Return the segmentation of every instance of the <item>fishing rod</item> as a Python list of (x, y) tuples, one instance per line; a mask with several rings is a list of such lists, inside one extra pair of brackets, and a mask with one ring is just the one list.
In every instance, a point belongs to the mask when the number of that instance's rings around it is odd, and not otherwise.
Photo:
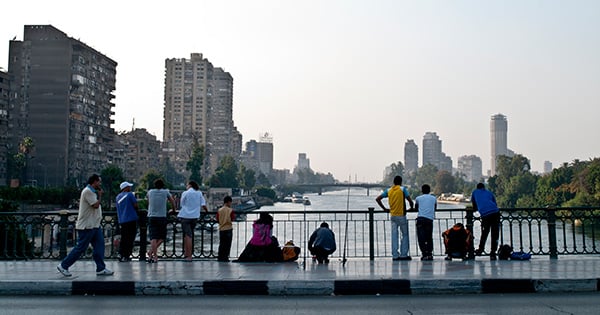
[(306, 218), (306, 203), (303, 202), (304, 210), (304, 246), (305, 248), (303, 258), (303, 270), (306, 270), (306, 266), (307, 244), (308, 237), (307, 239), (308, 234), (308, 230)]
[(348, 224), (349, 206), (350, 188), (351, 174), (349, 177), (349, 181), (347, 197), (347, 207), (346, 211), (345, 228), (345, 232), (343, 250), (342, 266), (346, 267), (345, 266), (346, 260), (347, 262), (346, 255), (347, 246), (348, 234)]

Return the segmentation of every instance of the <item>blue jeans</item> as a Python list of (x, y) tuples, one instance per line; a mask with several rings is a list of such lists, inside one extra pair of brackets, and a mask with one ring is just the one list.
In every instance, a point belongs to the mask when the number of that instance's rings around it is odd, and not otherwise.
[[(404, 257), (408, 257), (409, 247), (409, 237), (408, 222), (406, 216), (390, 216), (391, 223), (392, 249), (392, 254), (393, 258)], [(400, 252), (398, 252), (399, 248), (398, 244), (399, 236), (398, 229), (401, 233)]]
[(105, 249), (104, 238), (101, 227), (92, 229), (77, 230), (78, 236), (78, 241), (76, 245), (61, 263), (61, 266), (66, 269), (73, 265), (85, 252), (90, 244), (93, 246), (93, 258), (96, 264), (96, 272), (101, 271), (105, 269), (104, 256)]

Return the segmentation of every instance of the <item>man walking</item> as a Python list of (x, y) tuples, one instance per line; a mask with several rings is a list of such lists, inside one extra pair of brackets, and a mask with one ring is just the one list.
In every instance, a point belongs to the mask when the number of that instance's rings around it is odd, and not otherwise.
[(78, 215), (76, 223), (76, 228), (78, 236), (78, 241), (76, 245), (67, 256), (57, 267), (58, 271), (65, 276), (69, 277), (72, 274), (67, 269), (74, 264), (88, 248), (90, 243), (93, 248), (93, 258), (96, 264), (96, 274), (100, 276), (105, 275), (112, 275), (114, 272), (106, 268), (104, 261), (104, 256), (105, 246), (103, 233), (100, 225), (102, 218), (102, 212), (100, 202), (102, 194), (101, 183), (101, 179), (97, 174), (93, 174), (88, 180), (88, 185), (82, 190), (80, 198)]
[(479, 212), (481, 220), (481, 236), (479, 246), (475, 253), (478, 257), (485, 251), (485, 245), (488, 236), (491, 230), (491, 241), (490, 260), (497, 260), (496, 253), (498, 246), (500, 219), (500, 213), (494, 195), (489, 190), (485, 189), (485, 185), (482, 183), (478, 183), (477, 189), (472, 192), (471, 200), (473, 205), (473, 209)]
[[(412, 200), (406, 188), (401, 186), (402, 184), (402, 176), (395, 176), (393, 186), (383, 191), (376, 199), (376, 201), (383, 210), (390, 213), (392, 245), (392, 253), (394, 261), (401, 260), (409, 260), (413, 259), (409, 255), (409, 239), (408, 222), (406, 216), (406, 211), (405, 200), (409, 201), (410, 209), (408, 210), (412, 210), (414, 205)], [(389, 209), (386, 208), (382, 202), (382, 198), (388, 198), (389, 205)], [(399, 228), (402, 236), (399, 253), (398, 240), (399, 236), (398, 232)]]
[(137, 199), (131, 191), (132, 184), (125, 181), (120, 184), (121, 191), (116, 198), (116, 204), (118, 219), (120, 225), (121, 239), (119, 249), (119, 262), (126, 262), (131, 261), (131, 257), (133, 249), (136, 233), (137, 235), (137, 230), (138, 214), (137, 216), (138, 206)]

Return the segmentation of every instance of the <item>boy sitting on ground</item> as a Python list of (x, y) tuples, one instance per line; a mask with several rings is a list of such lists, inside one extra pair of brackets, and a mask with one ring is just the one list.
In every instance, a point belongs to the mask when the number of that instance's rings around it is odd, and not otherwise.
[(470, 231), (464, 227), (463, 223), (456, 223), (453, 227), (449, 229), (442, 233), (443, 238), (447, 256), (444, 260), (452, 260), (452, 258), (460, 258), (466, 261), (468, 251), (471, 245), (472, 240), (472, 236)]

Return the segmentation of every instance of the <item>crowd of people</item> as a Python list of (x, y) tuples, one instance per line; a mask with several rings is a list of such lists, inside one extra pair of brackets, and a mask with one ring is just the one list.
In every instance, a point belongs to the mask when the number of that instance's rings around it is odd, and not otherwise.
[[(406, 215), (408, 211), (417, 210), (416, 227), (417, 237), (422, 261), (433, 261), (433, 224), (437, 207), (437, 199), (431, 193), (431, 187), (426, 184), (421, 187), (421, 195), (412, 200), (406, 187), (402, 186), (402, 176), (395, 176), (392, 186), (384, 190), (375, 200), (384, 212), (390, 213), (392, 261), (413, 260), (409, 253), (409, 229)], [(192, 262), (194, 230), (202, 210), (208, 214), (206, 201), (196, 181), (189, 181), (185, 190), (181, 196), (179, 210), (173, 197), (161, 179), (157, 179), (147, 194), (148, 208), (148, 224), (151, 242), (147, 262), (156, 263), (159, 259), (158, 248), (166, 240), (168, 215), (177, 215), (183, 235), (184, 262)], [(101, 199), (103, 195), (101, 177), (95, 174), (88, 179), (88, 183), (81, 193), (78, 215), (75, 227), (77, 231), (78, 240), (75, 246), (57, 267), (58, 271), (65, 276), (71, 276), (69, 269), (91, 245), (93, 258), (96, 264), (96, 272), (98, 276), (112, 275), (113, 271), (107, 268), (104, 259), (104, 236), (101, 225), (102, 216)], [(235, 262), (271, 262), (294, 261), (299, 258), (300, 249), (289, 240), (282, 248), (273, 232), (273, 217), (265, 212), (261, 212), (258, 219), (252, 223), (252, 237)], [(119, 247), (119, 262), (130, 262), (138, 227), (138, 202), (132, 191), (133, 184), (125, 181), (120, 184), (120, 192), (116, 197), (117, 216), (121, 237)], [(497, 256), (500, 220), (500, 214), (494, 195), (480, 182), (471, 197), (474, 210), (479, 212), (481, 220), (481, 234), (478, 248), (474, 251), (476, 255), (482, 255), (490, 232), (491, 238), (490, 260), (496, 260)], [(219, 232), (219, 243), (217, 259), (220, 262), (229, 262), (233, 233), (233, 223), (236, 217), (235, 212), (232, 207), (232, 196), (226, 196), (216, 214)], [(462, 223), (458, 222), (442, 233), (445, 248), (446, 260), (459, 259), (468, 259), (468, 253), (472, 249), (473, 235)], [(309, 238), (308, 247), (314, 261), (323, 264), (329, 263), (329, 256), (336, 251), (335, 235), (327, 222), (322, 222)], [(383, 203), (383, 199), (388, 199), (389, 208)], [(171, 205), (171, 211), (167, 207), (168, 201)], [(410, 208), (405, 207), (407, 202)]]

